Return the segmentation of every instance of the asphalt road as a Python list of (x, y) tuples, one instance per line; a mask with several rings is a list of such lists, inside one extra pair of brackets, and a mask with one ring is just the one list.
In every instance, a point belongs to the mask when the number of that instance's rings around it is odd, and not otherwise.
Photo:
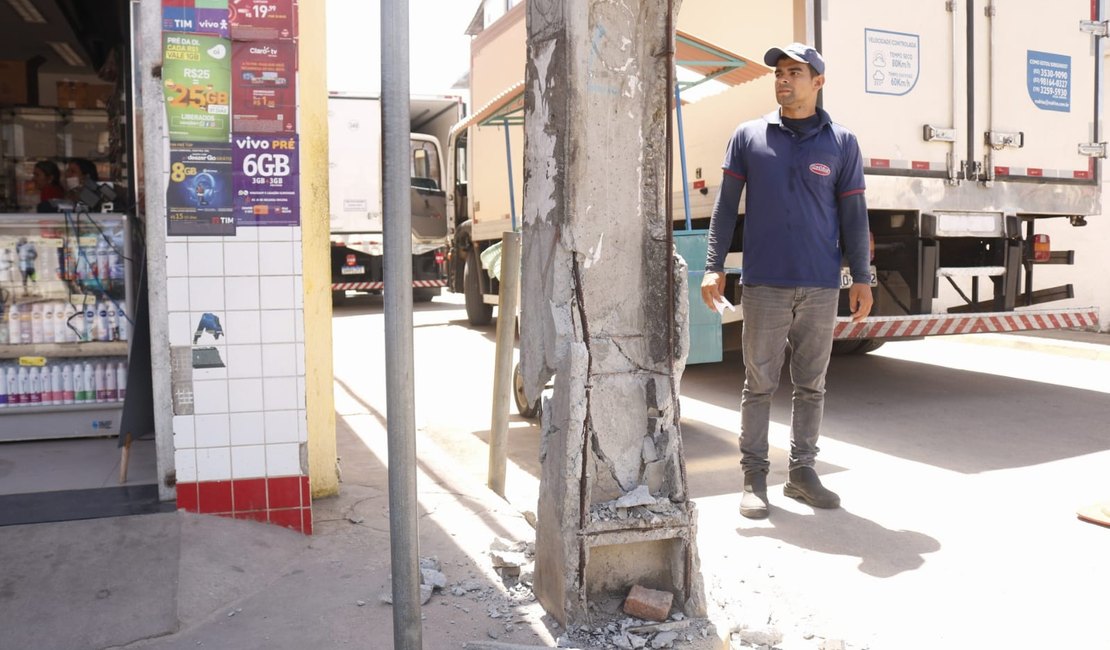
[[(817, 511), (781, 496), (789, 438), (789, 389), (779, 389), (772, 413), (771, 519), (756, 523), (739, 517), (738, 410), (742, 360), (730, 354), (723, 363), (688, 367), (682, 381), (683, 436), (690, 492), (700, 508), (699, 549), (710, 600), (739, 625), (775, 628), (786, 636), (782, 648), (807, 647), (806, 636), (844, 640), (854, 648), (1110, 648), (1105, 606), (1110, 578), (1110, 530), (1078, 521), (1076, 509), (1110, 499), (1110, 346), (1046, 339), (983, 335), (885, 345), (871, 355), (834, 358), (830, 367), (819, 471), (844, 500), (840, 511)], [(447, 294), (414, 309), (416, 422), (419, 429), (477, 480), (486, 477), (494, 353), (494, 328), (468, 328), (460, 297)], [(380, 297), (361, 297), (336, 310), (334, 322), (336, 389), (386, 417), (383, 308)], [(534, 510), (538, 488), (540, 428), (513, 413), (510, 423), (508, 498), (517, 509)]]

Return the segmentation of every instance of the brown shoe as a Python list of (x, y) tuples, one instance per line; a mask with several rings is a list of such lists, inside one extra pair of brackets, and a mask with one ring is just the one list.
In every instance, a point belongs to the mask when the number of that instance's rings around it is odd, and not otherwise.
[(768, 517), (769, 511), (766, 482), (767, 473), (759, 471), (745, 473), (744, 480), (744, 488), (740, 505), (740, 514), (746, 518), (753, 519), (762, 519)]
[(813, 467), (802, 467), (789, 471), (789, 477), (784, 486), (784, 495), (798, 500), (817, 508), (834, 509), (840, 507), (840, 496), (823, 486)]

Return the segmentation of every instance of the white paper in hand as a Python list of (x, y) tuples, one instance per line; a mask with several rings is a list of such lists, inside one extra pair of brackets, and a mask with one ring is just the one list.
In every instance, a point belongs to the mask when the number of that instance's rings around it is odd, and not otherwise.
[(733, 312), (736, 308), (725, 298), (722, 296), (715, 297), (714, 306), (719, 314), (723, 315), (726, 309)]

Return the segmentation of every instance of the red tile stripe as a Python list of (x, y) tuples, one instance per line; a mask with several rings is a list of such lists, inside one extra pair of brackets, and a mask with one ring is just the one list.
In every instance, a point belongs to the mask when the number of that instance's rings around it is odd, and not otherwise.
[(237, 479), (226, 481), (208, 481), (176, 484), (178, 509), (201, 514), (210, 514), (271, 523), (308, 534), (312, 533), (311, 497), (308, 476), (290, 476), (284, 477)]

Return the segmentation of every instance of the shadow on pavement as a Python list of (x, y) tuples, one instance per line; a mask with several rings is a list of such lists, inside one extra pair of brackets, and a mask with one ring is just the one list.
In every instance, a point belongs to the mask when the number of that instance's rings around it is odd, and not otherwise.
[(810, 514), (800, 514), (773, 506), (770, 517), (771, 527), (739, 528), (735, 532), (741, 537), (768, 537), (801, 548), (824, 554), (856, 557), (860, 559), (858, 570), (873, 577), (888, 578), (920, 568), (925, 562), (924, 555), (939, 551), (942, 545), (935, 539), (917, 531), (890, 530), (875, 522), (841, 509)]

